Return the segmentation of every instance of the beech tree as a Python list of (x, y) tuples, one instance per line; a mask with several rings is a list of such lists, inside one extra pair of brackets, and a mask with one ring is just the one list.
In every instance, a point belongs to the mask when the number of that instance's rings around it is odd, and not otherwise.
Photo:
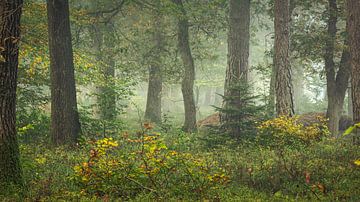
[(161, 110), (162, 94), (161, 96), (162, 90), (162, 74), (161, 67), (162, 65), (161, 52), (164, 47), (163, 40), (163, 35), (161, 30), (162, 26), (161, 15), (158, 10), (154, 17), (153, 22), (152, 31), (153, 29), (152, 38), (153, 47), (150, 54), (151, 54), (149, 70), (149, 77), (146, 108), (145, 113), (145, 118), (153, 122), (157, 123), (161, 123)]
[(173, 0), (178, 7), (180, 11), (180, 15), (178, 17), (177, 35), (178, 37), (178, 47), (181, 57), (184, 69), (183, 77), (181, 87), (184, 102), (185, 114), (185, 119), (183, 127), (183, 130), (187, 132), (192, 132), (196, 130), (196, 108), (194, 96), (194, 90), (195, 70), (194, 59), (193, 59), (189, 42), (189, 24), (183, 4), (183, 0)]
[(48, 0), (47, 3), (48, 21), (49, 41), (50, 63), (51, 95), (51, 130), (52, 142), (57, 145), (76, 142), (80, 132), (80, 125), (77, 107), (75, 82), (74, 73), (73, 52), (72, 47), (70, 26), (69, 13), (69, 5), (68, 0)]
[(332, 134), (337, 134), (339, 127), (339, 122), (343, 107), (347, 88), (350, 75), (350, 65), (349, 63), (350, 55), (347, 47), (348, 45), (347, 39), (345, 39), (344, 44), (345, 48), (343, 50), (340, 62), (338, 66), (334, 61), (334, 53), (336, 37), (337, 30), (338, 12), (337, 0), (328, 0), (328, 9), (327, 36), (325, 44), (325, 51), (324, 55), (327, 86), (328, 105), (327, 110), (327, 117), (329, 118), (329, 122), (328, 126)]
[(22, 11), (23, 1), (21, 0), (2, 0), (0, 3), (0, 186), (11, 183), (20, 184), (22, 183), (22, 177), (19, 159), (19, 151), (17, 139), (17, 135), (15, 123), (16, 123), (16, 95), (17, 83), (18, 63), (20, 32), (20, 19)]

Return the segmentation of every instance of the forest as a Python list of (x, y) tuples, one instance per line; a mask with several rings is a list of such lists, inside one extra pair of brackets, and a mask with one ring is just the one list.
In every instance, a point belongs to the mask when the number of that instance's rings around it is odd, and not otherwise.
[(0, 201), (264, 201), (360, 201), (360, 0), (69, 0), (0, 0)]

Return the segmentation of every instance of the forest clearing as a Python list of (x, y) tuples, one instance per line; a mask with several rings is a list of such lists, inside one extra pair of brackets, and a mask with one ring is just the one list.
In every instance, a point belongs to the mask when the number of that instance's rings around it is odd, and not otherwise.
[(56, 0), (0, 0), (0, 201), (251, 201), (360, 201), (360, 0)]

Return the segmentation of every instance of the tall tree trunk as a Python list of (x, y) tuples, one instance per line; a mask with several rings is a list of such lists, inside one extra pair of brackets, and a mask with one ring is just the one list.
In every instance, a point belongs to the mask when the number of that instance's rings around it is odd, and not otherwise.
[[(229, 0), (229, 18), (228, 45), (228, 66), (226, 72), (224, 95), (226, 99), (224, 101), (224, 109), (241, 109), (242, 105), (241, 101), (241, 92), (235, 87), (241, 85), (247, 85), (248, 81), (248, 64), (249, 60), (250, 22), (250, 0)], [(229, 113), (222, 115), (221, 120), (229, 126), (228, 130), (236, 137), (240, 137), (241, 129), (239, 124), (234, 124), (238, 122), (240, 117), (236, 114)]]
[[(100, 64), (101, 68), (100, 70), (104, 80), (103, 84), (101, 86), (97, 86), (96, 92), (97, 96), (97, 105), (96, 114), (102, 119), (108, 121), (114, 120), (117, 114), (116, 103), (116, 93), (114, 89), (115, 83), (115, 63), (114, 54), (112, 49), (115, 38), (114, 30), (114, 26), (112, 22), (107, 22), (106, 24), (96, 23), (91, 26), (90, 32), (93, 42), (94, 52), (96, 59)], [(95, 17), (99, 22), (102, 18), (98, 13)]]
[(47, 3), (49, 40), (50, 63), (51, 91), (51, 129), (52, 141), (55, 145), (59, 145), (68, 143), (72, 144), (76, 142), (80, 132), (80, 123), (77, 109), (76, 94), (74, 71), (73, 57), (70, 26), (69, 13), (69, 7), (68, 0), (48, 0)]
[(351, 58), (351, 68), (352, 72), (351, 79), (352, 89), (353, 111), (353, 119), (355, 123), (360, 123), (360, 11), (360, 1), (356, 0), (347, 0), (347, 10), (348, 24), (349, 28), (348, 31), (349, 35), (349, 39)]
[(106, 34), (103, 33), (104, 41), (104, 46), (102, 49), (102, 59), (103, 65), (102, 74), (104, 78), (104, 85), (99, 87), (98, 101), (100, 108), (100, 114), (102, 119), (109, 121), (115, 120), (117, 115), (116, 98), (116, 91), (114, 90), (115, 84), (115, 54), (113, 49), (112, 49), (115, 38), (115, 28), (113, 22), (108, 22), (105, 25)]
[(287, 116), (292, 116), (294, 113), (293, 90), (292, 87), (291, 69), (289, 59), (289, 47), (290, 39), (289, 41), (290, 31), (289, 25), (290, 21), (290, 15), (289, 0), (275, 0), (274, 12), (275, 14), (274, 26), (275, 30), (275, 42), (274, 46), (275, 52), (274, 62), (276, 75), (275, 73), (276, 110), (278, 116), (284, 115)]
[(12, 183), (18, 184), (22, 184), (22, 178), (19, 160), (19, 151), (16, 133), (16, 92), (17, 82), (18, 60), (18, 52), (20, 36), (20, 20), (23, 1), (21, 0), (2, 0), (0, 3), (0, 189), (2, 189), (4, 185)]
[[(327, 117), (329, 118), (329, 122), (328, 126), (330, 131), (333, 135), (337, 135), (339, 128), (339, 122), (343, 107), (346, 91), (348, 84), (350, 73), (349, 57), (350, 57), (348, 49), (344, 48), (342, 55), (340, 64), (339, 69), (336, 74), (336, 66), (334, 60), (334, 52), (336, 36), (337, 29), (336, 25), (338, 17), (337, 6), (336, 0), (329, 0), (328, 14), (329, 14), (327, 36), (324, 59), (325, 59), (325, 65), (327, 84), (328, 105), (327, 110)], [(344, 44), (346, 47), (347, 41), (349, 40), (345, 39)]]
[(161, 58), (161, 52), (163, 49), (163, 35), (161, 31), (162, 26), (160, 14), (157, 13), (153, 22), (153, 39), (154, 47), (152, 50), (151, 59), (151, 64), (149, 68), (149, 81), (148, 86), (147, 101), (145, 113), (145, 118), (153, 122), (157, 123), (161, 123), (162, 104), (162, 74), (161, 67), (162, 63)]
[(187, 132), (192, 132), (196, 130), (196, 107), (194, 97), (194, 92), (195, 68), (194, 61), (193, 59), (189, 42), (189, 25), (188, 20), (186, 16), (186, 12), (183, 6), (183, 0), (173, 0), (178, 6), (181, 12), (181, 16), (179, 16), (178, 21), (178, 47), (183, 62), (184, 70), (184, 76), (181, 84), (181, 88), (184, 102), (185, 114), (185, 119), (184, 123), (183, 130)]

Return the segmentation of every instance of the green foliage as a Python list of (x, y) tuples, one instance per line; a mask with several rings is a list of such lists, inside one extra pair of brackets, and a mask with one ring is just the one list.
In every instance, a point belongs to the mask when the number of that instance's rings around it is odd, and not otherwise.
[[(254, 95), (249, 85), (241, 82), (237, 82), (236, 84), (229, 87), (229, 91), (236, 92), (235, 96), (222, 96), (225, 103), (228, 103), (223, 107), (215, 107), (217, 111), (219, 111), (223, 120), (221, 120), (220, 133), (222, 132), (229, 133), (229, 135), (238, 138), (245, 137), (254, 137), (256, 133), (256, 122), (264, 118), (265, 118), (264, 107), (259, 104), (259, 96)], [(239, 134), (234, 134), (234, 131), (239, 131)], [(236, 135), (241, 135), (238, 137)]]
[(148, 192), (157, 197), (165, 197), (182, 196), (184, 192), (196, 198), (201, 198), (208, 196), (209, 192), (217, 190), (223, 187), (229, 181), (229, 177), (218, 166), (215, 162), (209, 162), (204, 159), (195, 156), (189, 153), (181, 153), (167, 148), (159, 134), (150, 132), (151, 126), (146, 124), (145, 131), (138, 133), (135, 137), (131, 137), (126, 133), (118, 142), (111, 138), (105, 138), (90, 143), (89, 156), (84, 158), (84, 162), (74, 167), (75, 173), (74, 181), (81, 187), (81, 194), (103, 196), (107, 195), (119, 197), (123, 199), (128, 199), (141, 193)]

